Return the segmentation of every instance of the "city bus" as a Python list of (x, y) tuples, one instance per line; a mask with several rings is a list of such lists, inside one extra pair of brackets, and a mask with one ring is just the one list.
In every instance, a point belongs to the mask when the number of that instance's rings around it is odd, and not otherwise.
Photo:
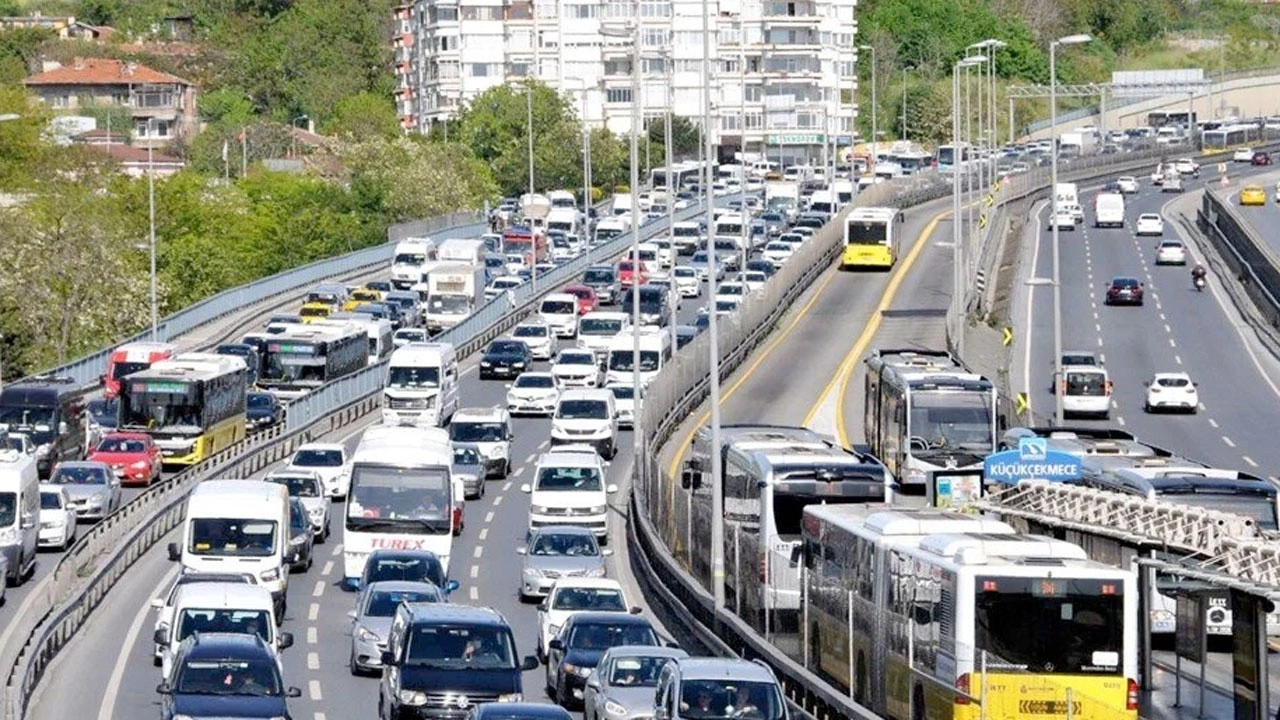
[[(730, 425), (721, 427), (721, 469), (726, 545), (726, 596), (739, 615), (758, 628), (795, 626), (800, 605), (800, 577), (797, 559), (803, 508), (812, 504), (883, 503), (891, 499), (890, 477), (884, 467), (876, 458), (840, 447), (807, 428), (759, 425)], [(707, 563), (711, 541), (712, 484), (710, 473), (712, 447), (709, 428), (703, 427), (696, 433), (681, 485), (690, 492), (690, 541), (698, 562)], [(695, 577), (710, 578), (709, 566), (693, 568)]]
[(897, 208), (883, 207), (859, 207), (851, 210), (845, 218), (844, 229), (844, 249), (841, 257), (840, 268), (871, 267), (889, 270), (896, 262), (902, 237), (903, 212)]
[(805, 664), (873, 712), (895, 718), (947, 719), (1071, 717), (1080, 720), (1137, 718), (1138, 597), (1135, 573), (1089, 560), (1081, 546), (1047, 537), (1016, 534), (1004, 523), (945, 511), (901, 509), (873, 512), (842, 506), (806, 507), (803, 525)]
[(262, 372), (257, 384), (267, 391), (281, 398), (293, 399), (315, 390), (327, 383), (367, 367), (368, 337), (364, 328), (354, 323), (331, 324), (326, 321), (303, 325), (288, 326), (281, 332), (272, 336), (265, 346)]
[(969, 370), (960, 361), (944, 351), (908, 349), (875, 350), (867, 359), (864, 407), (864, 428), (870, 452), (882, 460), (897, 482), (905, 486), (924, 487), (931, 471), (950, 469), (976, 469), (980, 474), (984, 458), (994, 451), (997, 438), (997, 389), (990, 380)]
[(973, 148), (967, 143), (960, 143), (956, 145), (942, 145), (938, 147), (937, 158), (937, 166), (940, 171), (946, 171), (958, 165), (965, 166), (976, 156)]
[(686, 187), (687, 185), (699, 183), (705, 171), (705, 164), (693, 161), (674, 163), (669, 170), (665, 167), (651, 169), (650, 180), (650, 187), (656, 190), (667, 188), (667, 178), (670, 173), (672, 187), (679, 189)]
[(155, 363), (150, 368), (128, 376), (121, 388), (118, 430), (147, 432), (161, 449), (165, 466), (191, 466), (243, 440), (247, 430), (246, 407), (249, 373), (242, 357), (207, 353), (182, 353), (171, 359)]
[(1203, 148), (1207, 150), (1212, 149), (1223, 150), (1240, 146), (1260, 140), (1262, 135), (1261, 130), (1256, 124), (1232, 124), (1217, 128), (1203, 131), (1202, 136)]

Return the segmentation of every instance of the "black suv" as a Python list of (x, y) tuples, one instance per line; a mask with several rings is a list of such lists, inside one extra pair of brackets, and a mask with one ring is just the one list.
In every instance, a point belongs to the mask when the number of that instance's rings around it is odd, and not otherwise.
[(239, 718), (278, 718), (290, 716), (287, 699), (301, 696), (300, 690), (293, 687), (284, 687), (277, 655), (258, 635), (233, 633), (196, 633), (183, 640), (176, 653), (170, 682), (162, 682), (156, 689), (163, 697), (162, 719), (189, 718), (194, 720), (232, 717)]
[(649, 620), (636, 614), (585, 611), (572, 614), (548, 644), (546, 674), (548, 692), (557, 704), (567, 708), (581, 703), (587, 678), (595, 668), (606, 651), (612, 647), (624, 645), (659, 646), (661, 641)]
[(464, 720), (475, 705), (493, 702), (522, 701), (522, 672), (538, 668), (538, 660), (532, 656), (519, 659), (511, 629), (505, 618), (493, 609), (459, 605), (427, 603), (404, 603), (397, 609), (382, 659), (384, 670), (379, 689), (378, 711), (380, 720), (417, 720), (429, 718)]

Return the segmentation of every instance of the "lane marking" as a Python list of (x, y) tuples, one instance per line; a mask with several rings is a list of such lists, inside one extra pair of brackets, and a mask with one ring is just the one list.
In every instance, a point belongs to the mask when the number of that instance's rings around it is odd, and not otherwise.
[(309, 622), (313, 622), (317, 620), (319, 615), (320, 605), (317, 603), (310, 603), (309, 605), (307, 618)]
[(472, 579), (478, 578), (479, 572), (479, 566), (475, 565), (472, 565), (469, 570), (469, 574)]
[(322, 569), (321, 574), (323, 576), (330, 576), (334, 568), (334, 561), (326, 561)]
[(482, 557), (484, 548), (483, 546), (478, 545), (474, 548), (473, 557), (479, 559)]
[(1165, 324), (1164, 327), (1166, 333), (1173, 333), (1169, 324)]
[(313, 591), (313, 597), (320, 597), (324, 594), (325, 585), (324, 581), (316, 581)]
[(311, 701), (322, 701), (323, 697), (321, 691), (321, 686), (319, 680), (310, 680), (308, 684), (309, 688), (309, 693)]
[(318, 644), (318, 633), (317, 628), (313, 626), (309, 626), (306, 630), (306, 642), (309, 644)]
[[(1036, 287), (1029, 287), (1027, 294), (1026, 322), (1025, 326), (1027, 338), (1024, 344), (1024, 353), (1023, 382), (1024, 392), (1027, 398), (1027, 413), (1032, 413), (1032, 398), (1030, 374), (1032, 344), (1031, 339), (1033, 332), (1033, 317)], [(1040, 249), (1042, 242), (1038, 233), (1034, 244), (1030, 270), (1031, 277), (1035, 277), (1037, 268)], [(1046, 205), (1042, 205), (1035, 215), (1037, 228)], [(1095, 319), (1097, 319), (1096, 304), (1093, 304)]]
[(921, 231), (911, 249), (895, 271), (861, 333), (843, 360), (836, 373), (819, 394), (807, 413), (802, 424), (808, 426), (821, 409), (823, 402), (831, 391), (836, 387), (836, 426), (837, 438), (841, 445), (848, 447), (850, 443), (843, 408), (843, 400), (847, 395), (848, 384), (867, 348), (874, 338), (881, 324), (882, 313), (890, 307), (907, 275), (927, 245), (927, 239), (931, 236), (946, 213), (940, 213), (932, 218)]
[(1121, 426), (1125, 426), (1125, 421), (1123, 417), (1119, 416), (1116, 416), (1117, 423)]
[(1169, 338), (1168, 341), (1170, 348), (1174, 348), (1177, 347), (1176, 342), (1173, 338)]
[(479, 599), (478, 588), (472, 585), (469, 589), (469, 599), (473, 601), (478, 601)]
[(495, 515), (494, 511), (488, 511), (483, 522), (488, 523), (492, 522)]
[(1174, 357), (1176, 364), (1181, 365), (1183, 364), (1183, 362), (1179, 355), (1174, 354), (1176, 355)]
[[(104, 691), (97, 720), (111, 720), (116, 717), (115, 706), (129, 659), (135, 646), (142, 634), (142, 627), (153, 609), (149, 602), (143, 604), (128, 628), (125, 643), (121, 650)], [(172, 584), (181, 567), (174, 566), (164, 575), (158, 587), (166, 587)], [(19, 623), (10, 623), (13, 627)]]
[(1217, 429), (1219, 426), (1215, 419), (1210, 418), (1209, 417), (1208, 422), (1213, 428)]
[(503, 497), (504, 496), (500, 495), (495, 498), (493, 505), (495, 506), (495, 507), (501, 504)]
[(505, 482), (502, 488), (502, 492), (506, 492), (509, 491), (512, 486), (512, 481), (509, 481)]
[(1252, 467), (1258, 467), (1258, 465), (1253, 459), (1246, 455), (1242, 456), (1242, 460)]
[(480, 533), (478, 535), (478, 541), (484, 542), (487, 538), (488, 532), (488, 528), (486, 527), (481, 529)]
[(1222, 438), (1223, 442), (1229, 446), (1234, 448), (1236, 445), (1229, 437), (1224, 435)]
[(319, 670), (319, 654), (316, 652), (307, 652), (307, 665), (309, 670)]

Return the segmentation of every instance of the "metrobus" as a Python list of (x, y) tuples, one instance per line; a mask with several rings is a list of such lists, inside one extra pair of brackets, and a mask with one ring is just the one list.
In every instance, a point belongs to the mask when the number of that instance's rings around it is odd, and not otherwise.
[(121, 388), (119, 430), (147, 432), (161, 449), (165, 466), (187, 466), (194, 465), (244, 439), (247, 431), (246, 402), (249, 373), (242, 357), (207, 353), (185, 353), (153, 364), (150, 368), (128, 376)]
[(844, 506), (809, 506), (803, 518), (804, 618), (804, 663), (877, 714), (899, 719), (970, 720), (987, 717), (1031, 720), (1047, 716), (1094, 720), (1137, 717), (1138, 596), (1135, 573), (1089, 560), (1081, 546), (1047, 537), (1022, 535), (998, 521), (933, 509), (867, 509)]
[(997, 434), (997, 390), (990, 380), (969, 370), (957, 359), (944, 351), (905, 349), (875, 350), (866, 360), (864, 419), (866, 439), (871, 453), (882, 460), (898, 482), (905, 486), (925, 486), (930, 472), (949, 468), (981, 470), (984, 458), (995, 450)]
[(903, 212), (897, 208), (883, 207), (856, 207), (849, 212), (844, 221), (844, 248), (840, 261), (840, 268), (871, 267), (890, 269), (896, 262), (902, 234)]
[(882, 155), (881, 159), (895, 163), (900, 167), (902, 176), (913, 175), (933, 167), (933, 156), (925, 150), (909, 150), (900, 152), (892, 152)]
[(360, 578), (369, 555), (377, 549), (426, 550), (436, 554), (447, 573), (454, 537), (461, 529), (460, 509), (463, 498), (461, 480), (452, 476), (453, 451), (448, 431), (444, 429), (385, 425), (366, 430), (352, 456), (350, 489), (344, 522), (343, 551), (343, 583), (350, 586)]
[(1205, 130), (1202, 134), (1203, 148), (1208, 149), (1226, 149), (1243, 145), (1260, 140), (1262, 136), (1260, 127), (1253, 124), (1232, 124), (1209, 130)]
[(296, 398), (317, 389), (326, 383), (348, 375), (366, 367), (368, 354), (368, 337), (364, 328), (352, 323), (332, 323), (326, 321), (305, 325), (287, 326), (283, 331), (272, 336), (265, 346), (262, 373), (257, 383), (267, 391), (282, 398)]
[(156, 362), (172, 358), (177, 352), (177, 346), (170, 343), (143, 341), (123, 344), (112, 351), (109, 357), (106, 371), (102, 377), (103, 393), (106, 398), (113, 398), (119, 395), (122, 377), (148, 368)]
[[(891, 499), (890, 477), (884, 466), (872, 456), (842, 448), (807, 428), (763, 425), (727, 425), (721, 427), (721, 467), (726, 549), (726, 596), (739, 615), (758, 628), (794, 625), (800, 605), (800, 578), (797, 557), (803, 508), (812, 504), (881, 503)], [(713, 451), (709, 428), (703, 427), (696, 433), (681, 484), (690, 494), (690, 527), (694, 577), (710, 579), (709, 558), (712, 501), (711, 460)]]
[(671, 185), (678, 189), (691, 185), (700, 183), (706, 171), (706, 163), (701, 163), (697, 161), (687, 161), (673, 164), (668, 171), (667, 167), (653, 168), (650, 173), (650, 187), (655, 190), (667, 188), (668, 173), (671, 178)]
[(947, 170), (957, 165), (965, 166), (977, 156), (970, 143), (960, 143), (956, 145), (942, 145), (938, 147), (937, 156), (937, 167), (943, 171)]

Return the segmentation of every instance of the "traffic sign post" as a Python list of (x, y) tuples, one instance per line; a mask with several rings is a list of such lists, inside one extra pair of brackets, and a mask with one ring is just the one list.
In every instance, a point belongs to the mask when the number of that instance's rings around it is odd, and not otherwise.
[(1020, 438), (1018, 449), (995, 453), (984, 459), (983, 474), (985, 481), (1014, 485), (1023, 480), (1037, 479), (1055, 482), (1065, 482), (1080, 479), (1082, 472), (1082, 464), (1080, 458), (1064, 452), (1049, 449), (1046, 438)]

